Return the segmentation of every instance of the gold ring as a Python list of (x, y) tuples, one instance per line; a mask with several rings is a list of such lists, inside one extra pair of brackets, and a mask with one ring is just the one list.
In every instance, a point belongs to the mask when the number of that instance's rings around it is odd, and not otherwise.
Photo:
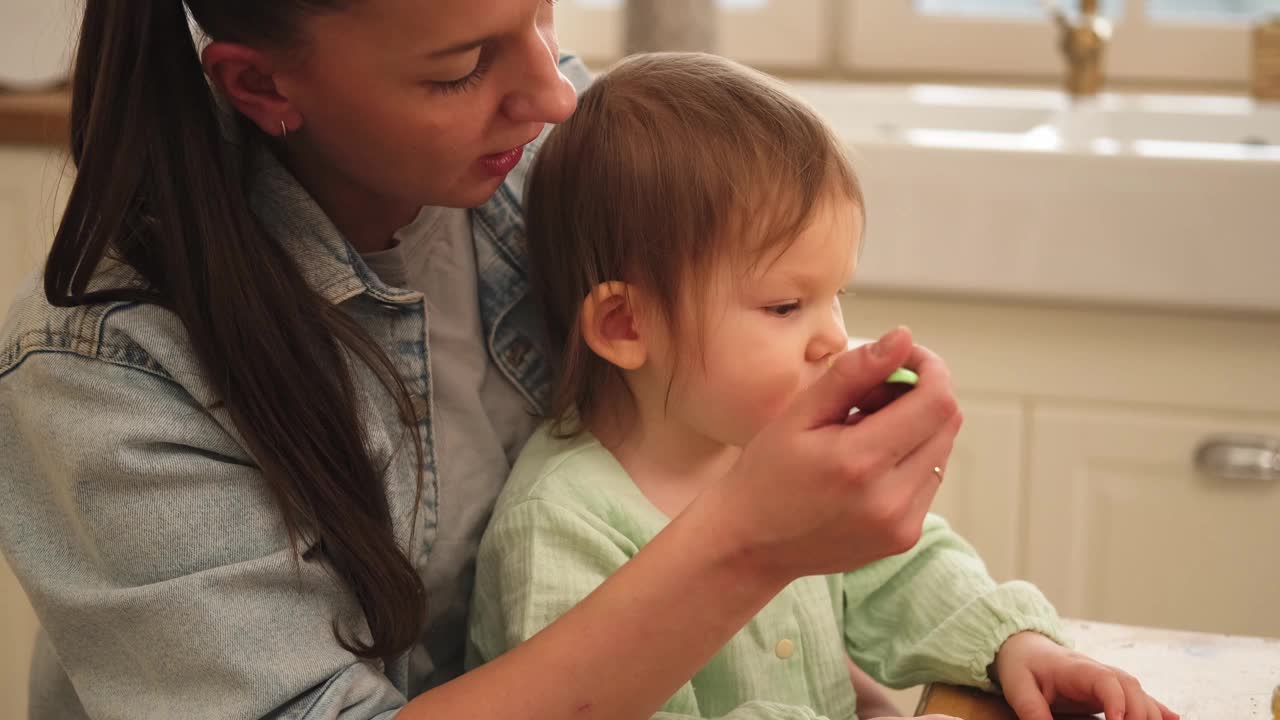
[(941, 467), (935, 466), (932, 470), (937, 477), (940, 483), (943, 479), (943, 471)]

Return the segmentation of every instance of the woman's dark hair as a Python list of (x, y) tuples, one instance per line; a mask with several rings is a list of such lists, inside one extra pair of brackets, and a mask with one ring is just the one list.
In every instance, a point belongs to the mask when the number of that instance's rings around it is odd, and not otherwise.
[[(308, 14), (338, 11), (346, 3), (339, 0), (187, 0), (86, 0), (72, 87), (71, 153), (78, 172), (43, 277), (48, 301), (60, 307), (118, 300), (162, 305), (180, 318), (209, 382), (259, 466), (281, 513), (296, 555), (301, 538), (358, 599), (370, 632), (368, 643), (333, 621), (335, 637), (346, 649), (366, 659), (389, 659), (407, 650), (425, 625), (426, 607), (422, 581), (394, 537), (382, 471), (373, 461), (360, 418), (354, 359), (371, 369), (394, 398), (421, 467), (420, 437), (409, 396), (390, 359), (354, 321), (310, 287), (278, 239), (267, 234), (251, 211), (246, 189), (247, 146), (226, 143), (220, 130), (219, 110), (201, 67), (186, 10), (210, 38), (280, 47), (302, 42), (300, 24)], [(89, 284), (105, 259), (130, 265), (144, 281), (128, 287), (100, 288)]]

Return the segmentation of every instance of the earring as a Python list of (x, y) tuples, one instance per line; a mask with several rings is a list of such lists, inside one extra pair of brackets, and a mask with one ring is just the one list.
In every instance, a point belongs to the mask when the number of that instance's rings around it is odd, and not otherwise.
[(280, 122), (282, 132), (281, 137), (282, 140), (287, 139), (288, 134), (288, 130), (285, 123), (282, 119)]

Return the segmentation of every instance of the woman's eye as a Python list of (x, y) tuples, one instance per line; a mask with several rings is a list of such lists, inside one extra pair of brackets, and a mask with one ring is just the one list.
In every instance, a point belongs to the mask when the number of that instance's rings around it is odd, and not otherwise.
[(800, 308), (799, 302), (791, 302), (782, 304), (769, 306), (765, 308), (766, 312), (777, 317), (788, 317)]
[(431, 81), (430, 86), (435, 90), (446, 94), (464, 92), (480, 82), (492, 64), (492, 53), (483, 50), (476, 65), (468, 74), (458, 79), (446, 81)]

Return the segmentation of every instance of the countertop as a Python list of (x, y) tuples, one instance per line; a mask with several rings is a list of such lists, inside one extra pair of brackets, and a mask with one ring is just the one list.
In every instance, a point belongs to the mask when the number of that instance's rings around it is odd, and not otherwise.
[(0, 92), (0, 144), (66, 146), (69, 130), (70, 92), (65, 89), (35, 93)]
[[(1272, 720), (1271, 701), (1273, 690), (1280, 685), (1280, 640), (1199, 633), (1069, 620), (1066, 627), (1077, 649), (1089, 656), (1134, 674), (1151, 694), (1187, 720)], [(977, 691), (935, 684), (925, 691), (918, 714), (933, 713), (949, 714), (968, 720), (1017, 720), (1004, 701)]]

